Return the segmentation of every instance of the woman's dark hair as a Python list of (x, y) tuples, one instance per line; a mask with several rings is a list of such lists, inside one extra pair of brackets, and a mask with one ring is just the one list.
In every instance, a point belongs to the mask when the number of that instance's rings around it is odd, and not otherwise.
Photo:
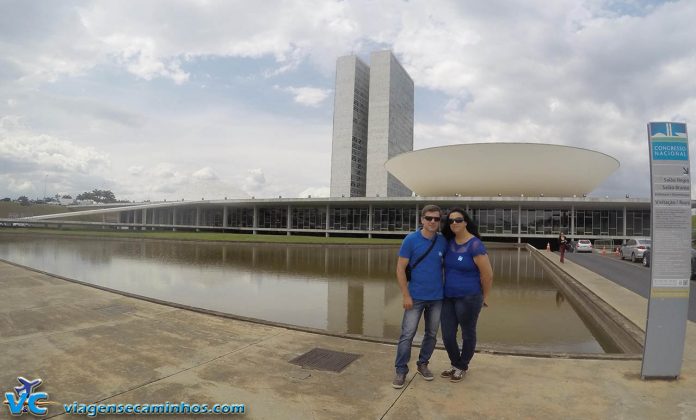
[(471, 234), (480, 239), (481, 238), (479, 233), (478, 226), (468, 214), (461, 208), (456, 207), (449, 209), (446, 218), (444, 218), (445, 223), (442, 232), (446, 239), (448, 240), (452, 239), (455, 235), (451, 230), (448, 218), (451, 214), (456, 212), (462, 214), (467, 225), (466, 228)]

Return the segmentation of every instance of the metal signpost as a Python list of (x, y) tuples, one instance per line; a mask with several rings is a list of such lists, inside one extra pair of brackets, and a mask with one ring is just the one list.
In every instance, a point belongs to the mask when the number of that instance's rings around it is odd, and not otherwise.
[(648, 124), (648, 135), (650, 154), (651, 184), (651, 224), (652, 238), (651, 261), (651, 291), (649, 300), (645, 342), (641, 373), (642, 379), (673, 379), (679, 376), (683, 355), (689, 297), (691, 233), (691, 193), (690, 168), (686, 124), (673, 122), (653, 122)]

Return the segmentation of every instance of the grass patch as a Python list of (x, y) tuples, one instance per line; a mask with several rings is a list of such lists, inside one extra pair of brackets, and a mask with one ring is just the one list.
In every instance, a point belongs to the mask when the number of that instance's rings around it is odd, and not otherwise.
[(47, 204), (36, 204), (27, 206), (23, 206), (15, 202), (0, 202), (0, 218), (16, 218), (27, 217), (51, 214), (71, 212), (70, 210), (63, 206)]
[(89, 230), (50, 229), (30, 228), (0, 228), (0, 233), (15, 234), (52, 235), (117, 238), (155, 239), (172, 240), (199, 241), (243, 242), (268, 243), (320, 244), (378, 245), (399, 245), (402, 239), (365, 238), (333, 237), (290, 235), (292, 236), (283, 235), (247, 234), (212, 232), (131, 231)]

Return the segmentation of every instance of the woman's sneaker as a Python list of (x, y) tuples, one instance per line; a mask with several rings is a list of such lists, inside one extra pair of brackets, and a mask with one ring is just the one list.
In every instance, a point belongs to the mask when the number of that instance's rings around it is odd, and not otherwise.
[(452, 375), (457, 369), (453, 367), (451, 367), (451, 368), (442, 372), (440, 376), (443, 378), (451, 378)]
[(462, 380), (464, 375), (465, 371), (458, 369), (454, 369), (454, 372), (451, 374), (450, 379), (451, 382), (458, 382)]

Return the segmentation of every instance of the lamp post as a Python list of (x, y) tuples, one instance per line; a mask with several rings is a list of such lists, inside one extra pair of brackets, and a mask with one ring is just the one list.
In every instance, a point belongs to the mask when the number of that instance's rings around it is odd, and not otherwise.
[(45, 202), (46, 196), (46, 186), (48, 174), (45, 174), (44, 181), (44, 190), (42, 200), (43, 201)]

